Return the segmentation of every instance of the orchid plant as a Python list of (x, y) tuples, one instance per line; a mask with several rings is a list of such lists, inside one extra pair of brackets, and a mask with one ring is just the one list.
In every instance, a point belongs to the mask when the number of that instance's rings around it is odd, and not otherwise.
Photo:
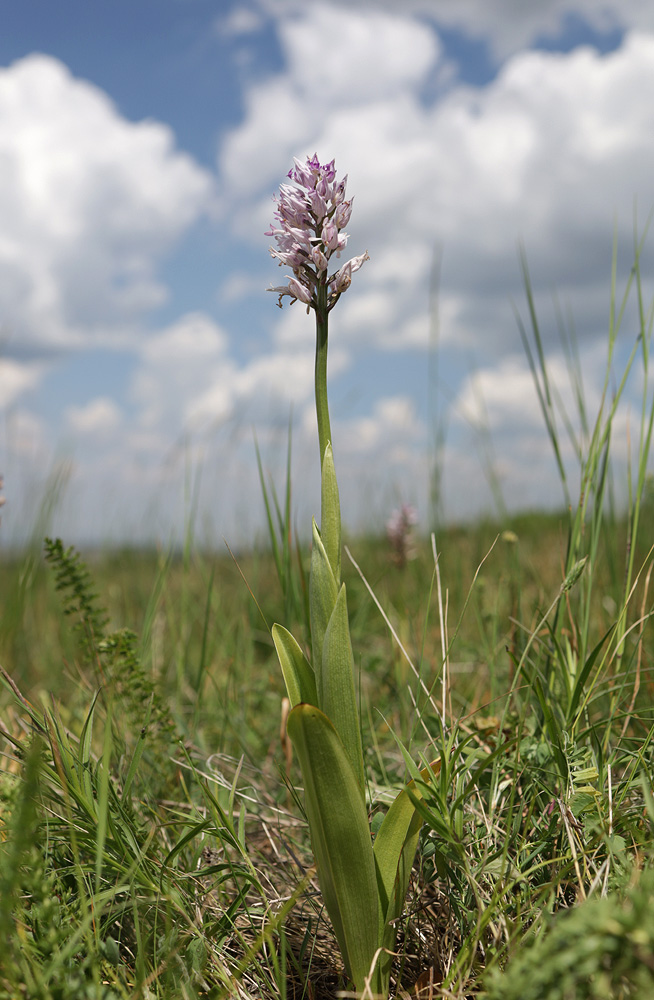
[(315, 395), (321, 465), (321, 528), (313, 521), (309, 593), (310, 599), (311, 661), (289, 630), (276, 623), (271, 630), (291, 705), (287, 728), (302, 770), (307, 818), (320, 886), (348, 974), (358, 992), (387, 996), (398, 920), (402, 912), (422, 820), (416, 808), (422, 785), (438, 765), (414, 773), (416, 779), (397, 794), (373, 840), (366, 801), (365, 771), (345, 586), (341, 579), (341, 522), (338, 485), (334, 465), (327, 393), (328, 315), (369, 254), (354, 257), (330, 273), (330, 259), (339, 257), (349, 238), (344, 229), (351, 217), (352, 199), (346, 200), (346, 177), (337, 182), (334, 161), (322, 165), (315, 154), (303, 163), (296, 159), (287, 184), (281, 184), (274, 221), (266, 234), (275, 238), (277, 246), (270, 253), (292, 271), (287, 284), (269, 289), (280, 296), (303, 302), (316, 318)]

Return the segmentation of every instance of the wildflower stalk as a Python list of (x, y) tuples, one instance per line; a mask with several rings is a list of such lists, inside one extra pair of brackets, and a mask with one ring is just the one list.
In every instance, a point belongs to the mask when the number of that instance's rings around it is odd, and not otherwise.
[(372, 842), (365, 792), (365, 770), (355, 683), (345, 584), (341, 582), (341, 523), (338, 487), (334, 466), (327, 389), (328, 315), (342, 293), (348, 289), (354, 272), (368, 259), (367, 253), (353, 259), (329, 275), (329, 258), (339, 256), (348, 239), (343, 230), (349, 219), (352, 203), (345, 200), (345, 179), (336, 183), (333, 161), (322, 166), (315, 155), (303, 164), (297, 160), (288, 177), (298, 186), (281, 185), (276, 220), (269, 232), (278, 241), (273, 256), (293, 270), (287, 285), (271, 288), (280, 296), (302, 301), (316, 316), (315, 396), (321, 464), (321, 525), (313, 524), (309, 592), (312, 663), (289, 631), (276, 623), (271, 632), (291, 704), (287, 727), (302, 769), (306, 811), (321, 889), (348, 974), (357, 992), (388, 996), (392, 952), (422, 822), (415, 805), (421, 786), (438, 767), (415, 772), (414, 781), (396, 797)]
[(328, 321), (328, 311), (327, 300), (328, 293), (326, 283), (322, 281), (317, 290), (316, 317), (315, 391), (315, 397), (318, 429), (321, 471), (327, 446), (332, 440), (328, 403), (327, 386)]

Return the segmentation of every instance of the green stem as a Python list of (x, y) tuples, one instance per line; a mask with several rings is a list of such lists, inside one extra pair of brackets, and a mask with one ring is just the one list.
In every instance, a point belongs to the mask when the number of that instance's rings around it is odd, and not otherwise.
[(321, 470), (327, 445), (331, 440), (331, 433), (327, 391), (327, 365), (328, 331), (327, 282), (318, 285), (317, 292), (316, 323), (315, 391)]

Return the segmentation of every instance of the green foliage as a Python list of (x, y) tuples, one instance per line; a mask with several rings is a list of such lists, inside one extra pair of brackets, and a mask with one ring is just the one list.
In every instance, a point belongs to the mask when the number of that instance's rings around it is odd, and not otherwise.
[[(365, 799), (365, 771), (345, 584), (341, 582), (341, 526), (339, 497), (331, 445), (327, 444), (322, 458), (321, 529), (313, 522), (309, 591), (313, 662), (311, 666), (296, 641), (282, 626), (274, 625), (272, 633), (292, 709), (288, 718), (288, 732), (298, 756), (303, 776), (305, 806), (322, 895), (339, 945), (347, 974), (357, 991), (369, 991), (384, 998), (388, 993), (392, 954), (417, 844), (421, 822), (415, 807), (421, 793), (416, 785), (401, 791), (378, 827), (373, 847)], [(424, 782), (430, 778), (432, 771), (427, 767), (422, 776)]]
[[(123, 714), (122, 732), (129, 743), (134, 741), (132, 735), (148, 729), (148, 750), (155, 755), (155, 766), (160, 767), (177, 735), (176, 728), (164, 701), (153, 680), (146, 673), (141, 659), (139, 638), (132, 630), (124, 628), (108, 632), (109, 616), (100, 603), (91, 574), (80, 556), (73, 547), (65, 548), (60, 540), (45, 539), (46, 559), (54, 568), (56, 590), (63, 596), (63, 613), (74, 620), (73, 629), (80, 638), (80, 646), (85, 665), (92, 669), (103, 689), (105, 699)], [(142, 736), (136, 738), (141, 752), (145, 749), (141, 746)]]
[(3, 944), (0, 968), (0, 998), (12, 1000), (18, 995), (26, 995), (37, 1000), (115, 1000), (126, 995), (124, 990), (110, 987), (106, 974), (110, 957), (116, 954), (116, 941), (108, 935), (105, 940), (92, 944), (93, 936), (73, 880), (64, 873), (71, 869), (65, 845), (49, 839), (39, 799), (42, 776), (47, 769), (47, 751), (38, 737), (28, 749), (25, 763), (24, 784), (15, 786), (13, 806), (2, 825), (3, 841), (0, 845), (0, 928)]
[[(648, 369), (652, 316), (644, 310), (637, 265), (633, 274), (640, 325), (626, 366), (639, 375), (643, 394), (623, 515), (614, 504), (615, 397), (625, 390), (615, 344), (625, 305), (612, 293), (605, 392), (595, 413), (589, 409), (572, 337), (564, 339), (577, 414), (563, 414), (530, 297), (529, 351), (537, 390), (569, 503), (558, 513), (513, 515), (441, 531), (436, 568), (428, 540), (400, 574), (379, 538), (358, 539), (352, 544), (369, 584), (345, 561), (338, 565), (337, 515), (328, 466), (323, 517), (313, 557), (329, 587), (331, 608), (310, 593), (306, 575), (311, 556), (291, 532), (290, 457), (283, 505), (270, 489), (266, 504), (278, 547), (232, 559), (186, 547), (183, 554), (122, 551), (88, 555), (94, 578), (79, 554), (55, 541), (46, 545), (58, 592), (35, 549), (5, 559), (0, 577), (0, 664), (0, 999), (211, 1000), (331, 997), (345, 984), (336, 941), (324, 917), (323, 899), (359, 879), (386, 923), (380, 967), (393, 995), (459, 999), (485, 994), (492, 1000), (648, 1000), (654, 991), (652, 836), (654, 828), (654, 710), (652, 706), (652, 483), (649, 462), (654, 407)], [(292, 708), (288, 726), (303, 757), (313, 838), (343, 839), (342, 870), (332, 869), (321, 899), (296, 784), (301, 778), (281, 726), (285, 680)], [(342, 737), (313, 704), (326, 696), (337, 715), (332, 679), (347, 676), (349, 703)], [(354, 804), (345, 822), (329, 805), (346, 794)], [(352, 772), (361, 732), (363, 778)], [(346, 902), (344, 918), (354, 925), (362, 916)], [(566, 457), (577, 455), (580, 491)], [(285, 620), (290, 629), (261, 627), (264, 621)], [(321, 638), (312, 651), (311, 613)], [(347, 961), (364, 969), (366, 958), (352, 954)], [(256, 607), (241, 579), (261, 598)]]
[(103, 639), (108, 621), (107, 613), (98, 605), (98, 600), (89, 571), (74, 547), (65, 548), (60, 539), (53, 540), (46, 538), (44, 543), (46, 552), (46, 558), (54, 568), (56, 590), (63, 595), (64, 602), (63, 613), (74, 619), (74, 629), (79, 634), (81, 646), (88, 666), (93, 664), (98, 652), (98, 643)]
[[(291, 859), (280, 883), (258, 846), (263, 822), (278, 852), (286, 848), (309, 870), (308, 844), (279, 809), (288, 794), (271, 764), (283, 756), (276, 743), (282, 685), (276, 686), (274, 651), (252, 624), (259, 618), (229, 559), (168, 562), (163, 583), (150, 554), (123, 554), (93, 563), (98, 592), (107, 596), (111, 621), (127, 616), (131, 634), (150, 619), (154, 647), (105, 628), (105, 639), (117, 635), (114, 650), (98, 650), (95, 662), (68, 680), (58, 710), (38, 708), (38, 686), (27, 691), (32, 713), (7, 689), (1, 718), (16, 742), (0, 773), (1, 839), (25, 849), (20, 861), (5, 853), (4, 873), (19, 872), (19, 881), (3, 884), (0, 907), (13, 951), (3, 970), (7, 998), (28, 981), (34, 996), (78, 995), (104, 988), (131, 997), (135, 983), (152, 977), (150, 989), (164, 999), (201, 995), (232, 996), (235, 981), (244, 998), (270, 997), (309, 981), (320, 1000), (325, 959), (318, 959), (318, 910), (293, 911), (306, 888)], [(648, 651), (642, 650), (641, 689), (635, 693), (637, 643), (619, 667), (631, 678), (621, 693), (604, 642), (584, 683), (574, 731), (565, 727), (564, 701), (547, 695), (557, 727), (548, 731), (537, 687), (516, 689), (513, 701), (485, 704), (509, 674), (509, 657), (485, 657), (490, 632), (503, 650), (521, 639), (510, 621), (512, 586), (520, 586), (522, 606), (536, 627), (564, 582), (556, 552), (564, 515), (516, 518), (511, 523), (519, 542), (496, 546), (469, 594), (462, 581), (471, 580), (499, 528), (491, 523), (445, 532), (440, 540), (442, 577), (451, 583), (450, 616), (460, 623), (452, 645), (463, 668), (449, 674), (449, 695), (458, 712), (445, 735), (440, 731), (440, 702), (433, 706), (385, 634), (386, 627), (359, 578), (344, 564), (354, 648), (361, 651), (363, 727), (372, 747), (364, 760), (380, 860), (402, 802), (389, 809), (393, 789), (401, 785), (404, 759), (388, 728), (407, 732), (412, 721), (433, 739), (428, 758), (440, 757), (445, 767), (423, 792), (418, 859), (406, 910), (399, 909), (400, 947), (408, 952), (391, 969), (391, 984), (407, 987), (434, 965), (455, 997), (464, 997), (484, 967), (503, 966), (551, 914), (600, 889), (619, 890), (632, 859), (651, 845), (654, 756)], [(357, 551), (406, 648), (417, 653), (416, 669), (431, 686), (437, 679), (433, 651), (440, 648), (439, 624), (429, 609), (429, 547), (400, 575), (379, 540), (357, 542)], [(187, 748), (155, 738), (154, 703), (145, 688), (131, 698), (135, 713), (130, 722), (128, 691), (120, 697), (111, 658), (123, 652), (125, 681), (136, 672), (131, 658), (172, 664), (179, 651), (183, 620), (174, 616), (183, 586), (194, 596), (198, 629), (184, 642), (187, 684), (145, 673), (185, 734)], [(61, 615), (56, 603), (47, 604), (47, 578), (36, 578), (34, 598), (42, 608), (33, 640), (44, 653), (44, 679), (52, 677)], [(271, 620), (284, 612), (273, 559), (262, 554), (242, 557), (243, 570), (263, 591)], [(525, 656), (537, 679), (551, 650), (549, 630), (543, 627)], [(598, 596), (589, 618), (598, 642), (611, 626)], [(311, 669), (300, 646), (287, 634), (288, 654), (298, 672)], [(43, 729), (41, 749), (31, 764), (26, 725)], [(218, 647), (203, 641), (208, 591), (211, 580), (211, 633), (220, 637)], [(617, 559), (626, 534), (620, 525), (603, 537)], [(608, 558), (594, 566), (597, 596), (606, 592)], [(434, 892), (445, 901), (432, 931), (426, 919)], [(199, 707), (193, 688), (203, 654), (207, 663)], [(248, 764), (270, 748), (272, 756), (262, 772)], [(93, 705), (98, 661), (107, 681)], [(286, 919), (300, 922), (299, 939), (283, 929)], [(639, 617), (642, 598), (635, 595), (628, 618)], [(38, 945), (31, 943), (31, 918), (38, 918)], [(280, 917), (279, 895), (293, 899)], [(335, 970), (325, 994), (339, 986)], [(68, 940), (75, 946), (54, 964)]]
[(310, 629), (308, 599), (308, 586), (303, 566), (301, 549), (299, 543), (293, 544), (291, 459), (292, 455), (292, 437), (291, 424), (289, 420), (285, 491), (283, 508), (273, 485), (268, 486), (264, 472), (258, 444), (255, 439), (255, 446), (260, 484), (266, 515), (269, 539), (277, 577), (284, 599), (284, 620), (291, 624), (303, 624), (308, 634)]
[(150, 737), (155, 739), (161, 749), (169, 750), (171, 744), (179, 735), (161, 693), (152, 679), (146, 674), (140, 655), (138, 635), (128, 629), (120, 629), (102, 638), (97, 647), (103, 676), (110, 681), (112, 695), (117, 701), (125, 715), (128, 731), (139, 731), (147, 723), (150, 728)]
[(504, 971), (494, 970), (485, 981), (487, 1000), (647, 1000), (654, 995), (654, 870), (649, 869), (634, 873), (626, 886), (603, 897), (595, 896), (568, 911), (548, 919), (527, 948), (523, 941)]

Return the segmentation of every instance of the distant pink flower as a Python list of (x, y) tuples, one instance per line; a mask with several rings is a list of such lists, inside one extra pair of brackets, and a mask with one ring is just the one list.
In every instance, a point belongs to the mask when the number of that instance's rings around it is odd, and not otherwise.
[(275, 220), (266, 234), (275, 238), (277, 246), (270, 251), (272, 256), (278, 259), (280, 266), (287, 266), (294, 272), (287, 285), (268, 288), (279, 295), (278, 304), (282, 307), (282, 297), (287, 294), (293, 302), (298, 299), (310, 307), (316, 308), (318, 304), (317, 291), (319, 285), (327, 286), (327, 306), (328, 312), (350, 284), (352, 274), (369, 258), (367, 253), (354, 258), (331, 274), (327, 274), (331, 256), (339, 257), (348, 240), (348, 234), (343, 231), (350, 219), (353, 199), (345, 200), (347, 176), (337, 183), (334, 161), (322, 165), (315, 154), (303, 163), (296, 158), (288, 177), (295, 184), (282, 184), (276, 203)]
[(413, 529), (418, 520), (417, 512), (411, 504), (402, 504), (400, 508), (395, 510), (387, 522), (386, 527), (387, 536), (392, 550), (392, 557), (397, 566), (403, 567), (408, 560), (414, 559), (416, 554), (414, 546)]

